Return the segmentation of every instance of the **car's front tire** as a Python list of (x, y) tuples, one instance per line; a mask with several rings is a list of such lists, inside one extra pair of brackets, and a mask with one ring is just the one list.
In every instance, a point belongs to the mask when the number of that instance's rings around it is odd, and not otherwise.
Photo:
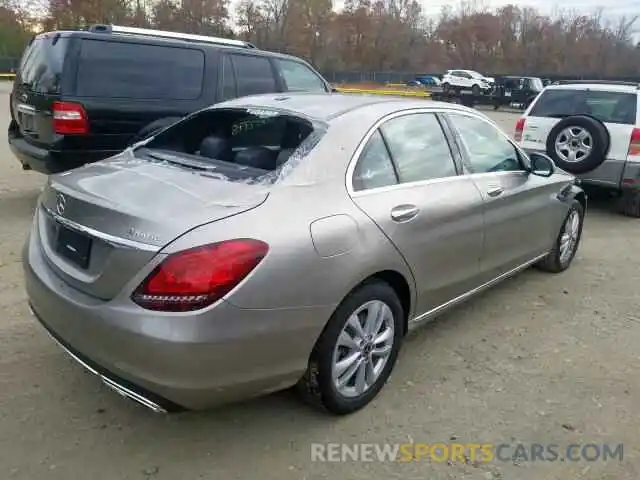
[(581, 240), (585, 211), (583, 205), (577, 200), (573, 200), (553, 247), (549, 254), (536, 265), (539, 269), (553, 273), (559, 273), (567, 270), (570, 266), (577, 252)]
[(362, 408), (372, 401), (387, 381), (396, 362), (404, 335), (404, 311), (398, 296), (390, 285), (383, 281), (373, 280), (364, 283), (349, 294), (337, 308), (314, 347), (307, 372), (298, 384), (298, 389), (309, 402), (337, 415), (349, 414)]

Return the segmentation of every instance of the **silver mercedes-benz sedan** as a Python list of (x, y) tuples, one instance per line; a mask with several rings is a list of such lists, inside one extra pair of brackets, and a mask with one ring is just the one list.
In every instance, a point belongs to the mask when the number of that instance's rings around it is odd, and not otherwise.
[(362, 408), (376, 396), (389, 377), (407, 331), (490, 286), (533, 264), (553, 273), (568, 269), (579, 245), (587, 198), (571, 176), (555, 169), (552, 161), (540, 154), (527, 155), (483, 114), (465, 107), (422, 100), (304, 93), (254, 96), (222, 103), (195, 113), (110, 159), (50, 177), (39, 201), (24, 255), (28, 299), (33, 313), (60, 346), (117, 392), (157, 411), (204, 408), (297, 385), (302, 395), (333, 413), (344, 414)]

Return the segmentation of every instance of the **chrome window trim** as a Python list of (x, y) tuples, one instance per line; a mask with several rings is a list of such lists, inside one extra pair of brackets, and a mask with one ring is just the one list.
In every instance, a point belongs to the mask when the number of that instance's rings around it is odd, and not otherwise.
[(102, 232), (89, 227), (87, 227), (65, 218), (57, 214), (45, 206), (41, 204), (43, 212), (57, 222), (73, 230), (98, 239), (115, 247), (136, 249), (155, 253), (160, 251), (162, 247), (142, 242), (127, 239)]
[(516, 148), (519, 153), (523, 154), (522, 150), (516, 145), (511, 140), (495, 123), (483, 115), (475, 112), (453, 107), (445, 107), (433, 106), (435, 107), (410, 108), (390, 113), (377, 120), (369, 129), (357, 146), (351, 158), (347, 167), (345, 180), (347, 192), (351, 197), (357, 197), (390, 191), (405, 188), (419, 187), (428, 185), (454, 181), (463, 178), (479, 178), (490, 175), (505, 175), (525, 172), (526, 170), (518, 171), (496, 172), (488, 172), (468, 174), (464, 174), (419, 181), (400, 183), (388, 186), (378, 187), (357, 191), (353, 189), (353, 175), (357, 164), (361, 156), (366, 145), (375, 132), (379, 129), (381, 125), (390, 120), (403, 116), (423, 113), (438, 114), (446, 114), (450, 113), (461, 114), (478, 119), (483, 120), (491, 125), (495, 128)]

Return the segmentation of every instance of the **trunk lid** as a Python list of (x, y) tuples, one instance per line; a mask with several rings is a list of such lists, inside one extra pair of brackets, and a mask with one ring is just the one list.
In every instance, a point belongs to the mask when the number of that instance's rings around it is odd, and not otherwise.
[(198, 174), (192, 170), (136, 159), (129, 150), (111, 159), (50, 177), (42, 194), (37, 216), (41, 245), (52, 268), (67, 282), (83, 292), (105, 300), (112, 298), (152, 259), (161, 248), (185, 232), (203, 224), (219, 220), (257, 207), (267, 199), (268, 191), (264, 185), (250, 185), (213, 178)]

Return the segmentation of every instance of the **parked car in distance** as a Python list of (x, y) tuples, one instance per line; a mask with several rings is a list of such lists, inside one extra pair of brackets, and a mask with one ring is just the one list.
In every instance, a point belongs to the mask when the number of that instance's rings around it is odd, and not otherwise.
[(619, 196), (619, 206), (622, 213), (634, 217), (640, 217), (640, 94), (640, 85), (635, 83), (607, 81), (565, 81), (546, 87), (517, 122), (515, 129), (515, 138), (524, 149), (530, 152), (543, 152), (550, 156), (559, 167), (566, 171), (578, 176), (585, 185), (605, 188)]
[(409, 330), (532, 264), (553, 273), (570, 267), (580, 240), (587, 198), (570, 175), (555, 170), (552, 161), (543, 154), (527, 155), (483, 113), (457, 105), (414, 99), (359, 95), (297, 93), (253, 96), (220, 103), (188, 117), (110, 159), (50, 177), (39, 200), (23, 256), (28, 304), (45, 329), (72, 355), (116, 391), (155, 410), (199, 409), (296, 385), (304, 397), (338, 415), (363, 408), (378, 394), (392, 371), (404, 337)]
[(441, 80), (435, 76), (429, 75), (424, 75), (422, 76), (418, 76), (414, 79), (407, 82), (407, 86), (441, 86)]
[(494, 109), (498, 109), (499, 107), (504, 105), (509, 106), (514, 104), (525, 109), (531, 104), (536, 97), (544, 88), (543, 81), (537, 77), (504, 76), (499, 78), (496, 83), (492, 94), (494, 98)]
[(494, 77), (487, 77), (482, 74), (472, 70), (449, 70), (442, 76), (442, 86), (445, 92), (452, 90), (460, 91), (461, 90), (470, 90), (474, 95), (478, 95), (486, 93), (490, 93), (493, 88), (495, 81)]
[(245, 41), (119, 26), (97, 25), (86, 31), (55, 31), (36, 36), (25, 49), (10, 100), (11, 121), (8, 131), (8, 139), (11, 149), (24, 168), (48, 174), (65, 171), (81, 165), (109, 157), (193, 112), (220, 101), (252, 94), (292, 91), (330, 92), (331, 87), (311, 66), (299, 58), (260, 50)]

